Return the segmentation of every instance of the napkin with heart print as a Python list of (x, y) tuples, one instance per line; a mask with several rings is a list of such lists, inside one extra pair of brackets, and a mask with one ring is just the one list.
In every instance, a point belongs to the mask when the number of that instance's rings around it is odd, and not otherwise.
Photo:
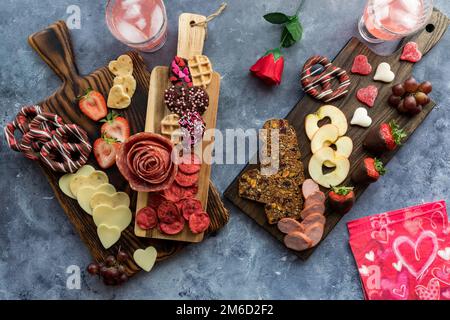
[(450, 230), (445, 201), (438, 201), (362, 218), (348, 223), (350, 238), (349, 242), (359, 270), (365, 298), (371, 300), (450, 300)]

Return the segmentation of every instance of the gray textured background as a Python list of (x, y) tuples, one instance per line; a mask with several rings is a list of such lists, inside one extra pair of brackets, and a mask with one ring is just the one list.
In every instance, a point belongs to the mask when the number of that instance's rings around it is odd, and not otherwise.
[[(437, 199), (449, 199), (450, 151), (449, 145), (450, 63), (450, 33), (416, 66), (414, 73), (418, 79), (428, 79), (434, 82), (433, 98), (439, 105), (388, 165), (389, 173), (368, 189), (351, 212), (338, 225), (307, 262), (300, 261), (238, 210), (227, 204), (231, 211), (231, 222), (219, 234), (197, 245), (192, 245), (179, 255), (159, 265), (149, 274), (142, 273), (121, 288), (104, 287), (97, 279), (83, 274), (81, 290), (66, 290), (66, 267), (73, 264), (85, 267), (90, 261), (89, 253), (75, 232), (52, 194), (51, 190), (37, 166), (20, 155), (9, 151), (2, 135), (1, 140), (0, 201), (2, 205), (0, 220), (0, 299), (53, 299), (62, 298), (117, 299), (166, 298), (201, 299), (205, 298), (304, 299), (362, 299), (356, 268), (348, 247), (347, 221), (366, 215)], [(294, 12), (297, 1), (228, 0), (229, 7), (224, 15), (210, 24), (205, 51), (223, 77), (217, 128), (259, 128), (267, 118), (285, 116), (302, 95), (297, 85), (299, 68), (310, 55), (319, 53), (331, 57), (335, 56), (350, 37), (356, 35), (356, 21), (362, 12), (365, 0), (306, 0), (299, 16), (304, 26), (304, 37), (301, 43), (285, 51), (287, 61), (282, 86), (270, 89), (248, 75), (248, 69), (258, 56), (278, 42), (280, 29), (263, 21), (262, 15), (270, 11)], [(59, 81), (26, 43), (27, 36), (57, 20), (67, 18), (66, 9), (70, 4), (80, 5), (82, 12), (82, 28), (72, 32), (77, 61), (81, 72), (86, 73), (104, 65), (127, 49), (110, 35), (104, 22), (104, 1), (81, 0), (36, 1), (2, 0), (0, 6), (0, 101), (2, 126), (13, 117), (22, 105), (38, 101), (52, 93), (59, 85)], [(176, 51), (176, 23), (178, 15), (183, 12), (209, 14), (217, 8), (221, 0), (167, 0), (166, 4), (171, 25), (168, 43), (158, 53), (145, 55), (148, 66), (167, 64)], [(242, 169), (242, 165), (222, 165), (213, 167), (212, 178), (222, 192)], [(450, 16), (450, 1), (438, 0), (436, 6)]]

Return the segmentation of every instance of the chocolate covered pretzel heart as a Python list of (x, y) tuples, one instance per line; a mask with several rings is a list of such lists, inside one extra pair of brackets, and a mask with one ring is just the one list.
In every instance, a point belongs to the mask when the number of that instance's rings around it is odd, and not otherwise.
[[(4, 131), (7, 142), (9, 147), (13, 150), (18, 152), (22, 152), (21, 145), (24, 136), (29, 130), (29, 124), (38, 114), (42, 113), (40, 106), (34, 106), (26, 106), (21, 108), (21, 109), (12, 122), (6, 124)], [(21, 142), (16, 138), (15, 134), (18, 129), (22, 134)]]
[[(335, 66), (330, 62), (328, 58), (321, 56), (313, 56), (306, 61), (301, 74), (301, 84), (304, 91), (313, 97), (326, 103), (342, 97), (348, 93), (348, 89), (351, 83), (348, 75), (345, 70)], [(336, 88), (332, 88), (331, 80), (335, 79), (339, 82), (339, 86)], [(319, 65), (323, 67), (315, 69), (313, 67)]]

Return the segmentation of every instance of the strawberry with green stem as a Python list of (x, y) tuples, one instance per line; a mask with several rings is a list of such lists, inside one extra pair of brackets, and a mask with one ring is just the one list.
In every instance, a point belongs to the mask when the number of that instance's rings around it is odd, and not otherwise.
[(328, 193), (329, 203), (330, 207), (337, 213), (341, 214), (345, 214), (349, 212), (353, 206), (355, 202), (355, 195), (352, 187), (333, 187), (331, 191)]
[(116, 112), (112, 111), (107, 115), (106, 119), (104, 119), (100, 122), (104, 122), (101, 128), (101, 134), (106, 137), (114, 139), (118, 142), (123, 142), (130, 137), (130, 128), (128, 120), (116, 113)]
[(402, 142), (407, 136), (406, 132), (398, 126), (398, 125), (393, 119), (390, 123), (383, 123), (371, 129), (364, 140), (363, 143), (364, 148), (375, 155), (379, 155), (385, 152), (394, 150), (395, 149), (402, 144)]
[(367, 157), (356, 167), (352, 175), (352, 180), (356, 183), (363, 184), (367, 184), (375, 182), (380, 178), (380, 176), (384, 175), (387, 171), (384, 167), (383, 163), (379, 159), (375, 158)]

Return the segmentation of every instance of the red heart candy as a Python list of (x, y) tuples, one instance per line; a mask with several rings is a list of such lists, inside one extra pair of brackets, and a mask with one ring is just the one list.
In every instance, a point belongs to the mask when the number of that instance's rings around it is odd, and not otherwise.
[(357, 92), (357, 99), (363, 103), (370, 107), (373, 107), (378, 94), (378, 88), (372, 85), (367, 86), (369, 87), (359, 89)]
[(404, 46), (403, 51), (400, 60), (408, 61), (414, 63), (420, 61), (422, 57), (422, 53), (419, 51), (417, 43), (413, 42), (409, 42)]
[(369, 64), (367, 56), (363, 55), (357, 55), (354, 60), (351, 72), (363, 75), (367, 75), (371, 73), (372, 71), (372, 66)]

